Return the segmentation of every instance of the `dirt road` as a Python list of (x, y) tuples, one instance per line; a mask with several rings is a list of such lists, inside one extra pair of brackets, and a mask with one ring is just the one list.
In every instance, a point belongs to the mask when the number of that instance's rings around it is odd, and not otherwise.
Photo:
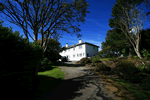
[[(66, 62), (62, 64), (63, 65), (58, 67), (62, 70), (60, 71), (64, 71), (68, 72), (66, 73), (63, 81), (61, 81), (59, 85), (52, 91), (47, 92), (46, 94), (36, 99), (37, 100), (58, 100), (56, 99), (65, 100), (124, 100), (123, 97), (116, 96), (115, 93), (116, 92), (118, 92), (118, 89), (114, 86), (111, 85), (106, 82), (102, 81), (102, 80), (99, 75), (93, 73), (89, 75), (87, 74), (89, 71), (87, 67), (81, 66), (74, 63), (76, 62)], [(125, 96), (127, 94), (126, 92)], [(129, 99), (132, 100), (134, 99)], [(109, 88), (106, 88), (107, 87)]]

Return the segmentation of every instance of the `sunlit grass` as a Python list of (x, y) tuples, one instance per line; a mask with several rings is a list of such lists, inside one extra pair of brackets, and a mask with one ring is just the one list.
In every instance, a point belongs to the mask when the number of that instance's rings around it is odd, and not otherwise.
[(52, 66), (55, 67), (51, 70), (46, 71), (42, 72), (38, 72), (38, 75), (44, 75), (50, 77), (52, 77), (58, 79), (63, 79), (64, 77), (65, 72), (63, 72), (56, 66)]

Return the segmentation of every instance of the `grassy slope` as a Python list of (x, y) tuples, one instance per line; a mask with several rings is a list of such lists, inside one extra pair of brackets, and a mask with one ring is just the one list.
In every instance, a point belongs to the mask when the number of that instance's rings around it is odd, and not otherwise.
[(45, 94), (50, 91), (51, 91), (56, 88), (57, 88), (57, 86), (64, 78), (64, 76), (66, 72), (62, 72), (57, 66), (53, 66), (53, 68), (54, 69), (41, 72), (38, 72), (38, 76), (36, 78), (36, 83), (39, 83), (34, 87), (36, 87), (35, 92), (36, 90), (34, 97), (35, 98), (40, 97), (40, 96)]
[[(106, 79), (111, 79), (116, 82), (120, 84), (124, 87), (125, 87), (125, 89), (129, 91), (129, 92), (134, 94), (136, 99), (137, 100), (149, 100), (150, 96), (150, 84), (149, 86), (150, 82), (150, 77), (146, 80), (145, 81), (145, 82), (137, 84), (139, 85), (135, 84), (132, 84), (124, 79), (116, 78), (112, 77), (108, 75), (103, 75), (106, 77), (108, 78)], [(110, 58), (105, 58), (103, 59), (99, 59), (102, 60), (107, 60)], [(102, 75), (100, 73), (97, 74)], [(131, 60), (132, 62), (132, 59)]]

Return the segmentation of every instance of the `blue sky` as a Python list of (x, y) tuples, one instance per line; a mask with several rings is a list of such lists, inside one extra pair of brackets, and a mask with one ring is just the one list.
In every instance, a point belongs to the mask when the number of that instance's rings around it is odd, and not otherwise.
[[(100, 52), (101, 48), (101, 42), (105, 41), (106, 34), (109, 29), (112, 29), (109, 26), (109, 19), (111, 18), (111, 14), (112, 8), (114, 4), (115, 2), (116, 4), (116, 0), (86, 0), (90, 5), (88, 10), (91, 12), (87, 14), (85, 18), (87, 20), (83, 23), (79, 23), (80, 25), (81, 32), (78, 33), (82, 34), (82, 36), (81, 38), (83, 42), (88, 42), (96, 45), (100, 47), (99, 50)], [(59, 41), (63, 47), (64, 46), (65, 46), (67, 42), (69, 46), (75, 44), (79, 42), (79, 38), (77, 38), (76, 34), (72, 35), (65, 33), (61, 36), (64, 38), (60, 38)], [(12, 24), (0, 16), (1, 19), (4, 20), (3, 26), (12, 27), (14, 33), (15, 30), (20, 32), (20, 37), (22, 34), (24, 38), (25, 36), (22, 29), (14, 24)], [(150, 25), (147, 20), (145, 23), (144, 29), (149, 27)], [(28, 29), (31, 34), (32, 38), (33, 36), (33, 32), (30, 28)], [(42, 36), (38, 35), (38, 39), (41, 39), (41, 37)], [(30, 38), (29, 37), (30, 42), (32, 42), (34, 41)], [(2, 14), (0, 14), (4, 17), (6, 15)]]

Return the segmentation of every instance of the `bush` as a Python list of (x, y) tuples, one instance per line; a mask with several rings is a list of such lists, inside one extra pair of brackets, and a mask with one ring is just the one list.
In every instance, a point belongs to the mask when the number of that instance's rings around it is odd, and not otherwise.
[(44, 58), (41, 63), (41, 67), (42, 69), (46, 69), (48, 67), (53, 64), (52, 62), (47, 59), (49, 58)]
[(66, 62), (67, 61), (67, 57), (62, 57), (61, 60), (62, 62)]
[(117, 71), (119, 75), (130, 81), (134, 82), (138, 82), (136, 81), (139, 80), (139, 74), (141, 71), (137, 68), (136, 68), (135, 64), (129, 61), (124, 61), (126, 60), (122, 61), (121, 61), (117, 63), (116, 68)]
[(60, 59), (61, 59), (61, 55), (57, 52), (52, 50), (47, 50), (44, 55), (44, 57), (48, 58), (50, 61), (55, 62)]
[(95, 57), (92, 61), (92, 63), (96, 63), (100, 62), (100, 59), (96, 58)]
[[(0, 22), (0, 52), (1, 50), (0, 59), (1, 66), (0, 69), (0, 74), (1, 86), (5, 86), (10, 89), (10, 90), (14, 90), (15, 88), (15, 91), (10, 91), (11, 95), (17, 95), (15, 94), (21, 95), (21, 93), (30, 93), (30, 89), (31, 90), (34, 88), (32, 87), (33, 83), (32, 84), (33, 77), (31, 76), (34, 76), (37, 65), (43, 56), (43, 51), (42, 47), (41, 47), (35, 43), (29, 43), (29, 40), (22, 38), (23, 34), (20, 38), (19, 33), (20, 35), (19, 31), (16, 31), (13, 33), (12, 29), (11, 29), (7, 27), (3, 27), (1, 23), (3, 22)], [(0, 89), (2, 90), (0, 91), (5, 91), (6, 89), (5, 87)], [(12, 82), (11, 83), (11, 84), (8, 83)], [(6, 80), (7, 79), (9, 80)]]
[(148, 50), (144, 49), (141, 51), (143, 53), (143, 57), (147, 59), (150, 59), (150, 52), (149, 54)]
[(101, 58), (100, 55), (96, 55), (95, 58), (100, 59)]
[(145, 63), (145, 65), (141, 64), (139, 65), (138, 69), (142, 72), (146, 73), (150, 73), (150, 64)]
[(112, 57), (108, 60), (115, 62), (117, 62), (117, 57)]
[(82, 58), (80, 61), (81, 64), (84, 64), (91, 63), (91, 60), (88, 58)]
[[(22, 39), (23, 34), (20, 38), (19, 33), (20, 35), (19, 31), (12, 32), (12, 29), (11, 29), (7, 27), (3, 27), (1, 24), (0, 27), (0, 46), (2, 54), (0, 56), (0, 61), (1, 65), (4, 65), (8, 67), (1, 67), (1, 71), (3, 71), (7, 73), (16, 72), (25, 71), (25, 69), (30, 70), (34, 72), (36, 68), (36, 66), (39, 61), (43, 56), (43, 51), (42, 47), (41, 47), (35, 43), (29, 43), (29, 41), (23, 38)], [(28, 67), (23, 67), (26, 66)], [(6, 56), (7, 54), (7, 58)], [(10, 64), (11, 62), (11, 66)]]
[(111, 71), (111, 68), (106, 65), (102, 63), (101, 63), (97, 65), (97, 70), (95, 70), (99, 72), (100, 71)]
[(139, 57), (137, 56), (133, 56), (134, 59), (137, 59)]
[(90, 58), (91, 62), (95, 57), (96, 56), (91, 56)]
[(96, 58), (100, 60), (101, 56), (100, 58), (100, 55), (94, 55), (96, 56), (91, 56), (90, 59), (92, 62), (94, 58)]

